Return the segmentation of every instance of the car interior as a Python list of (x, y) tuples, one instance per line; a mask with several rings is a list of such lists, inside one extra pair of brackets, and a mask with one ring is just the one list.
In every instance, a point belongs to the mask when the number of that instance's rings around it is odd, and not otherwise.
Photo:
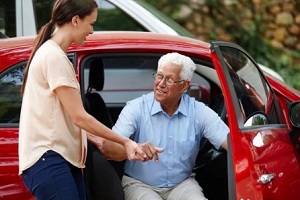
[[(134, 54), (117, 54), (106, 54), (92, 55), (86, 58), (82, 63), (80, 80), (83, 93), (83, 100), (86, 110), (98, 120), (107, 126), (111, 128), (116, 121), (120, 112), (125, 105), (127, 101), (135, 98), (143, 94), (153, 91), (153, 74), (156, 70), (158, 60), (161, 54), (140, 53)], [(98, 150), (96, 146), (89, 142), (87, 159), (85, 171), (85, 177), (88, 199), (124, 199), (124, 195), (120, 180), (123, 174), (123, 162), (110, 161), (105, 159)], [(228, 199), (227, 166), (227, 154), (225, 150), (218, 150), (213, 147), (207, 139), (203, 139), (197, 158), (194, 170), (196, 174), (196, 179), (203, 189), (205, 196), (209, 199)], [(217, 75), (211, 63), (203, 60), (193, 59), (197, 66), (190, 88), (186, 92), (193, 97), (209, 106), (227, 123), (225, 106)]]

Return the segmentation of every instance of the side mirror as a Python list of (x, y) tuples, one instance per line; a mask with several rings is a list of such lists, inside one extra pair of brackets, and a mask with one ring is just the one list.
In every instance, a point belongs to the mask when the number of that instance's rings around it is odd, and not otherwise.
[(296, 103), (292, 103), (289, 110), (289, 115), (291, 123), (296, 127), (300, 128), (300, 102), (294, 102)]
[(268, 124), (268, 120), (267, 116), (263, 113), (259, 112), (260, 113), (255, 113), (247, 119), (245, 123), (244, 124), (245, 127), (255, 126), (259, 125), (263, 125)]

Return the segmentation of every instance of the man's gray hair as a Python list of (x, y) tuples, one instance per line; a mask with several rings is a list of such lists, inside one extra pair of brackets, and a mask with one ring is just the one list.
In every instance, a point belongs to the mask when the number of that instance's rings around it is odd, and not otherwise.
[(159, 59), (158, 64), (158, 69), (160, 69), (162, 65), (163, 65), (166, 63), (171, 63), (175, 65), (175, 66), (182, 67), (182, 69), (180, 73), (180, 78), (183, 80), (187, 80), (191, 81), (194, 71), (196, 68), (196, 66), (192, 59), (179, 53), (173, 52), (174, 53), (169, 53), (164, 55)]

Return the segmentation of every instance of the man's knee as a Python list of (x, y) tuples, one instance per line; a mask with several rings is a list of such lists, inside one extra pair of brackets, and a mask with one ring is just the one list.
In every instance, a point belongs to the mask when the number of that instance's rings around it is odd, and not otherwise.
[(207, 200), (204, 195), (201, 187), (198, 183), (194, 178), (188, 178), (188, 179), (184, 181), (175, 187), (171, 192), (168, 198), (166, 199), (171, 200), (177, 200), (181, 199), (190, 200)]
[(125, 200), (162, 200), (162, 198), (154, 191), (147, 185), (139, 181), (126, 176), (123, 176), (122, 182), (124, 190), (125, 196)]

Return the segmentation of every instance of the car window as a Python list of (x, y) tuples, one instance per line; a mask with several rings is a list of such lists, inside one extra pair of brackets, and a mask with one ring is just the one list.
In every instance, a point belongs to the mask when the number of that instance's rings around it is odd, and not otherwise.
[[(96, 23), (94, 25), (94, 30), (97, 31), (123, 30), (134, 31), (146, 31), (144, 27), (139, 24), (133, 19), (125, 13), (122, 10), (111, 3), (105, 0), (97, 0), (98, 6), (98, 15)], [(34, 4), (34, 10), (36, 18), (37, 30), (38, 30), (45, 24), (50, 20), (51, 15), (50, 15), (53, 4), (53, 0), (35, 0), (33, 6)]]
[(231, 47), (227, 47), (222, 46), (220, 49), (230, 76), (233, 86), (235, 93), (236, 98), (240, 107), (240, 111), (245, 121), (256, 113), (262, 113), (266, 115), (268, 119), (268, 124), (279, 124), (283, 121), (278, 110), (277, 111), (274, 96), (269, 86), (255, 65), (249, 57), (245, 54), (237, 49)]
[(13, 0), (1, 0), (0, 3), (0, 32), (8, 36), (16, 36), (16, 25), (15, 9), (15, 1)]
[(33, 3), (33, 7), (35, 16), (36, 26), (37, 30), (40, 30), (42, 26), (49, 22), (51, 18), (51, 14), (54, 1), (52, 0), (34, 0)]
[[(84, 87), (83, 85), (84, 91), (87, 91), (88, 85), (90, 61), (97, 58), (101, 58), (104, 69), (104, 83), (103, 90), (99, 92), (105, 102), (111, 106), (114, 104), (123, 105), (128, 101), (141, 96), (142, 95), (153, 91), (154, 78), (153, 75), (156, 72), (158, 60), (161, 55), (151, 54), (142, 54), (131, 54), (98, 55), (94, 55), (89, 58), (83, 62), (84, 68)], [(195, 73), (192, 80), (192, 83), (205, 88), (205, 91), (209, 91), (209, 84), (202, 76)], [(192, 90), (200, 90), (193, 85)]]
[[(140, 96), (153, 90), (153, 74), (156, 70), (158, 59), (157, 57), (146, 57), (148, 58), (133, 55), (129, 56), (121, 56), (110, 55), (101, 57), (104, 69), (104, 85), (103, 89), (100, 93), (105, 102), (109, 104), (124, 104), (128, 101)], [(91, 62), (86, 62), (84, 69), (84, 87), (86, 92), (88, 87), (89, 69), (89, 63)]]
[(146, 31), (144, 27), (139, 24), (133, 19), (125, 13), (122, 10), (111, 3), (105, 0), (97, 0), (98, 6), (99, 6), (98, 11), (98, 15), (97, 20), (94, 26), (94, 30), (97, 31), (122, 30), (133, 31)]
[(2, 73), (1, 72), (0, 81), (0, 123), (17, 123), (19, 122), (21, 103), (22, 98), (21, 97), (20, 91), (23, 79), (23, 74), (25, 67), (25, 63), (21, 63), (9, 69), (10, 70)]
[[(19, 123), (21, 104), (22, 99), (20, 94), (22, 82), (23, 82), (24, 75), (24, 71), (27, 62), (25, 61), (9, 68), (5, 71), (1, 73), (0, 80), (0, 123)], [(75, 68), (75, 53), (68, 53), (68, 57), (70, 61), (74, 66)]]

